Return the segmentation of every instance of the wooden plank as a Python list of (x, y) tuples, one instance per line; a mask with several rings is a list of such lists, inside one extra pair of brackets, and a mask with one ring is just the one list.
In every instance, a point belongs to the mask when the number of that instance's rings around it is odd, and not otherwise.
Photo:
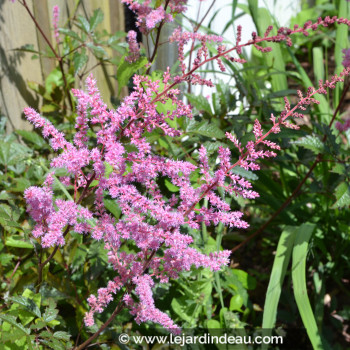
[[(54, 41), (52, 39), (51, 30), (52, 26), (52, 22), (50, 22), (50, 18), (48, 4), (46, 0), (36, 0), (33, 4), (33, 12), (36, 19), (47, 38), (55, 47)], [(40, 59), (42, 77), (43, 81), (55, 67), (56, 63), (54, 59), (49, 58), (41, 56)], [(46, 52), (48, 45), (44, 38), (42, 34), (37, 30), (37, 39), (39, 50), (42, 52)]]
[[(0, 70), (1, 75), (0, 86), (0, 113), (8, 117), (8, 132), (18, 129), (31, 129), (31, 125), (22, 118), (24, 108), (29, 106), (37, 109), (40, 104), (40, 98), (28, 88), (27, 82), (32, 81), (43, 84), (45, 78), (57, 64), (56, 60), (44, 58), (35, 60), (31, 59), (31, 54), (13, 51), (13, 49), (18, 48), (26, 44), (33, 44), (35, 49), (45, 50), (47, 45), (41, 35), (37, 32), (34, 24), (23, 6), (16, 2), (5, 1), (0, 3), (0, 28), (1, 32), (0, 39), (0, 57), (1, 61)], [(27, 0), (28, 5), (37, 18), (44, 31), (48, 36), (53, 44), (55, 44), (52, 28), (52, 7), (57, 4), (60, 8), (59, 26), (63, 26), (67, 20), (68, 16), (73, 16), (76, 8), (80, 14), (91, 16), (94, 10), (99, 7), (103, 10), (105, 17), (104, 21), (100, 26), (99, 30), (105, 29), (110, 33), (120, 30), (124, 30), (124, 18), (123, 5), (116, 0), (35, 0), (35, 7), (32, 0)], [(116, 80), (113, 76), (116, 72), (115, 67), (110, 66), (104, 71), (100, 66), (93, 71), (103, 98), (111, 108), (110, 98), (117, 90)], [(88, 67), (93, 67), (97, 62), (92, 56)], [(76, 81), (76, 87), (83, 88), (83, 82)], [(106, 73), (110, 78), (111, 84), (107, 84)], [(124, 90), (125, 96), (128, 91)]]
[[(30, 124), (22, 118), (23, 108), (27, 106), (37, 108), (39, 101), (35, 95), (27, 86), (27, 81), (37, 81), (41, 82), (41, 69), (39, 60), (31, 60), (32, 55), (12, 50), (27, 44), (33, 44), (35, 49), (38, 49), (36, 31), (34, 26), (25, 9), (17, 2), (4, 1), (1, 5), (1, 21), (0, 28), (1, 32), (0, 39), (0, 56), (1, 60), (0, 69), (0, 107), (1, 113), (8, 118), (7, 129), (7, 133), (17, 129), (31, 129)], [(28, 4), (32, 9), (32, 2), (28, 0)]]

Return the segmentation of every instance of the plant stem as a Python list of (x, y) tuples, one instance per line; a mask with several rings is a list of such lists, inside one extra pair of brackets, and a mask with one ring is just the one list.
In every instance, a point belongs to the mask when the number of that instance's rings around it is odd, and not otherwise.
[[(155, 45), (152, 55), (149, 60), (150, 64), (152, 64), (155, 58), (156, 54), (158, 50), (160, 37), (161, 31), (162, 28), (165, 23), (165, 22), (163, 19), (160, 23), (158, 28), (157, 29), (157, 34), (156, 38)], [(165, 12), (167, 8), (170, 1), (171, 0), (166, 0), (166, 2), (164, 6), (164, 10)], [(147, 69), (146, 74), (149, 74), (151, 67), (151, 66)]]
[[(299, 193), (300, 190), (306, 181), (311, 175), (314, 169), (319, 162), (323, 161), (321, 154), (318, 154), (314, 162), (307, 173), (297, 186), (293, 192), (270, 218), (269, 220), (264, 223), (261, 227), (239, 244), (232, 249), (232, 253), (236, 252), (239, 249), (255, 237), (262, 233), (275, 218), (286, 208)], [(334, 112), (331, 120), (328, 127), (331, 127), (341, 107), (341, 106), (345, 99), (347, 93), (350, 87), (350, 81), (344, 89), (338, 105)], [(324, 143), (327, 139), (327, 134), (324, 134), (322, 141)]]
[(46, 35), (43, 31), (38, 22), (29, 8), (26, 2), (26, 0), (22, 0), (22, 1), (23, 2), (19, 1), (25, 8), (32, 19), (36, 27), (39, 31), (48, 45), (52, 52), (55, 56), (58, 61), (60, 69), (64, 83), (64, 89), (69, 102), (70, 107), (73, 112), (73, 102), (71, 98), (71, 96), (69, 92), (68, 85), (66, 77), (64, 70), (62, 57), (61, 57), (55, 49)]

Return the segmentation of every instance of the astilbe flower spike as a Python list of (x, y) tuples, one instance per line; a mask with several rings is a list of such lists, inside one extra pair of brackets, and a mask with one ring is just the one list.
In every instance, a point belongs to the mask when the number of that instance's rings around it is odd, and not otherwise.
[[(248, 170), (259, 170), (258, 159), (275, 156), (279, 146), (266, 138), (272, 133), (278, 133), (282, 126), (297, 129), (296, 125), (287, 121), (289, 117), (302, 117), (301, 111), (311, 103), (318, 103), (313, 96), (317, 93), (326, 93), (326, 88), (332, 88), (350, 72), (350, 68), (346, 68), (340, 75), (319, 84), (318, 90), (310, 88), (305, 95), (299, 92), (299, 102), (292, 108), (285, 98), (285, 108), (279, 117), (271, 116), (272, 126), (265, 134), (259, 122), (255, 121), (253, 131), (255, 139), (244, 145), (231, 133), (225, 134), (238, 150), (240, 156), (236, 162), (232, 162), (229, 148), (220, 147), (218, 151), (219, 165), (215, 170), (210, 168), (206, 149), (202, 146), (199, 150), (199, 163), (195, 165), (189, 162), (170, 159), (153, 154), (151, 146), (144, 134), (156, 129), (171, 137), (178, 136), (182, 133), (168, 125), (166, 118), (192, 117), (191, 108), (179, 98), (180, 90), (174, 87), (183, 81), (210, 84), (193, 73), (208, 61), (224, 58), (239, 61), (229, 55), (247, 45), (256, 45), (264, 41), (285, 41), (290, 44), (290, 35), (300, 32), (307, 36), (307, 29), (315, 30), (320, 25), (327, 26), (336, 22), (350, 24), (347, 19), (327, 18), (314, 23), (309, 22), (293, 30), (281, 28), (276, 36), (268, 37), (270, 28), (261, 39), (255, 33), (247, 44), (242, 44), (237, 40), (236, 46), (230, 49), (219, 47), (217, 56), (209, 57), (205, 44), (205, 40), (222, 41), (217, 37), (204, 37), (197, 34), (187, 34), (177, 31), (171, 38), (181, 46), (185, 40), (199, 40), (203, 43), (193, 63), (188, 67), (181, 63), (182, 74), (172, 79), (168, 69), (162, 79), (153, 81), (149, 77), (134, 75), (134, 90), (116, 110), (108, 110), (100, 95), (92, 75), (86, 81), (86, 91), (73, 90), (77, 103), (76, 134), (72, 145), (53, 125), (30, 108), (25, 109), (26, 118), (36, 126), (43, 128), (43, 136), (50, 139), (51, 147), (60, 153), (51, 162), (52, 169), (65, 168), (70, 176), (64, 178), (65, 185), (74, 182), (74, 192), (82, 191), (79, 199), (72, 200), (54, 199), (51, 173), (42, 188), (30, 187), (25, 193), (29, 212), (36, 223), (33, 235), (41, 238), (44, 247), (64, 244), (64, 237), (70, 228), (79, 233), (91, 234), (94, 239), (102, 240), (108, 253), (108, 260), (115, 272), (115, 278), (104, 288), (99, 289), (97, 295), (88, 297), (90, 309), (85, 318), (86, 326), (94, 325), (94, 313), (100, 313), (114, 299), (113, 295), (124, 289), (122, 303), (127, 306), (137, 322), (153, 321), (176, 333), (180, 330), (167, 315), (156, 308), (152, 294), (153, 282), (167, 283), (170, 278), (177, 278), (181, 272), (190, 270), (192, 266), (203, 267), (216, 271), (228, 263), (229, 251), (220, 251), (205, 255), (192, 246), (193, 238), (183, 232), (184, 225), (197, 230), (203, 222), (207, 225), (222, 223), (230, 227), (247, 228), (249, 224), (242, 219), (243, 213), (232, 210), (216, 190), (220, 187), (227, 193), (253, 199), (259, 196), (248, 180), (230, 171), (238, 166)], [(152, 18), (154, 24), (159, 23), (149, 9), (150, 1), (145, 0), (142, 5), (132, 0), (122, 0), (139, 14), (139, 25), (145, 29)], [(162, 192), (157, 179), (164, 177), (179, 188), (178, 195), (167, 198)], [(118, 221), (106, 211), (103, 201), (105, 194), (113, 198), (122, 212)], [(94, 179), (95, 204), (90, 208), (83, 207), (84, 197), (91, 191), (90, 186)], [(201, 172), (200, 187), (194, 187), (191, 181), (191, 175), (197, 168)], [(165, 113), (159, 113), (157, 104), (165, 104), (170, 100), (175, 108)], [(184, 5), (185, 1), (166, 1), (171, 10)], [(90, 141), (87, 130), (97, 125), (96, 139)], [(134, 247), (131, 251), (125, 252), (121, 246), (130, 244)], [(126, 143), (134, 145), (135, 149), (128, 153), (125, 148)], [(200, 207), (201, 199), (207, 199), (209, 207)], [(89, 148), (89, 141), (95, 142), (95, 147)], [(269, 149), (260, 149), (263, 144)]]

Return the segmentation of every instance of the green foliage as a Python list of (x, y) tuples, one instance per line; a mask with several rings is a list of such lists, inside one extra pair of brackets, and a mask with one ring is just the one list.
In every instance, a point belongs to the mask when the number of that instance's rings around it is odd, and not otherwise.
[(22, 295), (10, 297), (4, 304), (8, 306), (8, 310), (0, 315), (1, 324), (0, 343), (3, 349), (44, 349), (48, 348), (55, 349), (70, 349), (72, 345), (70, 341), (71, 336), (66, 331), (54, 331), (55, 327), (61, 323), (57, 320), (58, 310), (53, 299), (49, 299), (42, 303), (41, 294), (37, 294), (26, 288)]

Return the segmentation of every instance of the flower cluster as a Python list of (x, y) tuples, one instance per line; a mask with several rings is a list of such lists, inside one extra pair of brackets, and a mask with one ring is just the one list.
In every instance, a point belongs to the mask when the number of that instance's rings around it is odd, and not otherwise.
[[(189, 70), (194, 70), (198, 68), (201, 62), (206, 61), (209, 57), (209, 52), (207, 46), (207, 42), (211, 42), (222, 43), (223, 38), (219, 36), (202, 34), (197, 32), (193, 33), (187, 32), (182, 32), (181, 28), (177, 28), (169, 38), (170, 42), (177, 42), (178, 46), (179, 58), (181, 70), (184, 75), (187, 68), (185, 61), (184, 63), (185, 58), (184, 47), (190, 41), (194, 42), (198, 40), (201, 44), (201, 47), (198, 49), (196, 57), (191, 67), (188, 66)], [(192, 73), (187, 79), (193, 84), (199, 84), (204, 85), (213, 86), (212, 82), (202, 79), (197, 73)], [(219, 63), (220, 67), (223, 67), (222, 63), (220, 58), (216, 58)]]
[(146, 0), (141, 3), (136, 0), (120, 0), (127, 5), (135, 13), (137, 17), (137, 21), (136, 23), (142, 33), (145, 34), (149, 33), (149, 32), (162, 22), (172, 22), (176, 14), (184, 12), (186, 10), (186, 6), (187, 0), (166, 0), (164, 7), (160, 6), (153, 8), (151, 0)]
[(140, 48), (136, 38), (137, 38), (137, 34), (135, 31), (131, 30), (130, 30), (127, 35), (127, 40), (129, 47), (129, 54), (126, 58), (127, 61), (131, 63), (136, 61), (139, 59), (140, 55)]
[[(240, 218), (243, 214), (238, 212), (230, 213), (228, 205), (214, 193), (214, 188), (208, 193), (208, 197), (213, 204), (214, 208), (195, 212), (192, 207), (199, 200), (204, 187), (194, 189), (190, 179), (191, 174), (198, 167), (188, 162), (172, 160), (151, 154), (151, 146), (144, 136), (145, 132), (149, 132), (156, 128), (171, 136), (179, 135), (179, 131), (172, 128), (166, 123), (166, 118), (191, 117), (191, 109), (178, 98), (179, 90), (171, 88), (168, 71), (161, 81), (153, 81), (148, 77), (134, 76), (134, 91), (127, 97), (116, 111), (108, 110), (102, 100), (92, 77), (87, 78), (87, 93), (80, 90), (72, 90), (77, 99), (78, 116), (76, 124), (77, 132), (74, 139), (74, 144), (67, 142), (62, 134), (50, 123), (30, 108), (25, 109), (26, 117), (37, 127), (42, 127), (44, 136), (49, 138), (53, 148), (62, 152), (51, 161), (52, 169), (65, 168), (69, 174), (69, 178), (74, 180), (76, 191), (82, 188), (83, 194), (87, 192), (92, 181), (96, 179), (94, 208), (84, 208), (80, 203), (69, 200), (53, 199), (52, 180), (47, 180), (44, 188), (30, 187), (25, 193), (29, 212), (37, 224), (33, 232), (34, 237), (41, 237), (43, 247), (63, 245), (67, 228), (79, 233), (89, 233), (94, 238), (105, 242), (111, 264), (116, 272), (116, 284), (100, 291), (98, 298), (88, 298), (92, 308), (86, 317), (86, 325), (92, 325), (92, 312), (101, 312), (111, 298), (111, 294), (122, 286), (135, 285), (135, 292), (141, 302), (134, 303), (131, 309), (139, 321), (151, 320), (160, 323), (166, 327), (173, 327), (166, 315), (155, 309), (148, 291), (144, 300), (138, 291), (151, 290), (151, 277), (145, 279), (144, 271), (147, 267), (153, 271), (152, 278), (165, 282), (178, 276), (181, 271), (189, 270), (192, 265), (217, 270), (228, 261), (229, 252), (223, 251), (206, 256), (190, 246), (193, 241), (191, 236), (181, 233), (181, 227), (187, 224), (197, 229), (202, 221), (216, 223), (221, 221), (235, 227), (248, 227)], [(172, 183), (180, 188), (179, 196), (176, 201), (172, 198), (165, 198), (156, 180), (161, 177), (167, 177)], [(107, 194), (115, 199), (122, 212), (122, 218), (116, 222), (115, 218), (107, 212), (103, 204), (103, 197)], [(96, 124), (100, 126), (97, 136), (97, 146), (91, 149), (88, 148), (89, 140), (87, 131), (89, 127)], [(165, 103), (170, 99), (176, 107), (175, 111), (164, 114), (157, 111), (157, 103)], [(120, 249), (121, 243), (133, 241), (138, 251), (128, 255)], [(135, 151), (127, 152), (120, 138), (127, 138), (135, 147)], [(162, 257), (153, 256), (159, 249), (163, 250)], [(137, 183), (143, 186), (145, 190), (139, 190)], [(159, 90), (161, 85), (166, 88), (162, 91)], [(69, 179), (65, 177), (64, 182), (69, 183)], [(113, 169), (107, 173), (106, 167)]]
[(60, 43), (58, 27), (59, 14), (60, 8), (59, 10), (59, 6), (55, 5), (53, 8), (53, 20), (54, 34), (57, 45), (58, 44)]
[[(281, 28), (276, 36), (269, 37), (270, 26), (262, 39), (255, 34), (248, 43), (241, 45), (239, 28), (236, 46), (228, 50), (220, 45), (216, 56), (210, 57), (206, 44), (209, 40), (221, 44), (222, 37), (182, 32), (176, 29), (170, 40), (178, 43), (182, 74), (172, 78), (168, 68), (161, 79), (155, 80), (148, 76), (135, 75), (133, 79), (134, 89), (122, 102), (116, 110), (109, 110), (102, 99), (92, 75), (86, 80), (86, 91), (73, 89), (73, 93), (77, 100), (76, 133), (72, 144), (48, 121), (32, 109), (28, 108), (24, 111), (27, 118), (35, 127), (41, 127), (44, 138), (49, 138), (52, 148), (59, 153), (51, 162), (53, 172), (47, 178), (42, 188), (31, 187), (25, 191), (28, 211), (36, 223), (33, 233), (34, 237), (41, 237), (43, 247), (63, 245), (67, 234), (71, 229), (79, 233), (90, 234), (92, 238), (103, 241), (108, 254), (108, 260), (116, 274), (106, 287), (98, 290), (97, 296), (91, 295), (88, 299), (90, 310), (85, 317), (86, 326), (94, 325), (94, 314), (102, 312), (118, 292), (123, 293), (122, 304), (127, 306), (137, 322), (153, 321), (176, 333), (178, 329), (169, 316), (156, 308), (152, 293), (155, 280), (164, 283), (193, 267), (204, 267), (216, 271), (228, 262), (230, 251), (219, 251), (206, 255), (193, 247), (193, 239), (183, 228), (199, 229), (202, 223), (209, 225), (223, 224), (230, 227), (247, 228), (249, 224), (242, 219), (243, 213), (233, 210), (217, 189), (221, 188), (223, 193), (253, 199), (260, 195), (252, 189), (252, 184), (243, 177), (232, 171), (236, 166), (249, 170), (260, 170), (258, 159), (274, 157), (280, 148), (276, 143), (266, 140), (271, 133), (279, 133), (281, 126), (296, 129), (296, 125), (286, 120), (290, 117), (298, 118), (309, 104), (319, 102), (312, 97), (317, 93), (326, 93), (326, 88), (332, 88), (350, 72), (350, 67), (327, 82), (320, 82), (317, 90), (310, 87), (305, 96), (299, 91), (299, 102), (293, 108), (285, 98), (285, 109), (278, 118), (271, 114), (272, 127), (265, 133), (257, 119), (254, 123), (253, 132), (255, 139), (244, 145), (231, 133), (225, 134), (238, 150), (239, 158), (233, 163), (230, 148), (220, 147), (218, 151), (218, 165), (211, 168), (206, 148), (201, 145), (197, 164), (160, 156), (154, 153), (147, 134), (156, 129), (167, 136), (174, 137), (182, 134), (179, 130), (170, 126), (169, 120), (192, 117), (191, 106), (184, 103), (177, 85), (184, 81), (196, 84), (212, 85), (210, 81), (203, 80), (195, 71), (209, 60), (216, 60), (223, 71), (222, 57), (239, 62), (243, 60), (229, 56), (235, 51), (238, 55), (243, 46), (252, 45), (259, 47), (258, 43), (285, 41), (290, 44), (290, 34), (302, 32), (306, 36), (307, 30), (335, 23), (350, 23), (343, 19), (329, 18), (292, 29)], [(152, 9), (150, 0), (146, 0), (141, 4), (133, 0), (121, 0), (138, 14), (138, 25), (146, 33), (163, 21), (172, 21), (172, 14), (184, 10), (185, 0), (168, 0), (165, 6)], [(54, 174), (56, 168), (65, 168), (68, 175), (62, 178), (62, 185), (74, 184), (74, 200), (55, 199), (53, 188)], [(184, 62), (184, 46), (190, 41), (199, 41), (201, 45), (193, 62), (187, 67)], [(122, 213), (118, 220), (105, 209), (104, 202), (105, 197), (112, 198)], [(137, 59), (138, 49), (134, 32), (129, 32), (130, 61)], [(164, 178), (179, 189), (177, 193), (170, 196), (161, 188)], [(201, 177), (194, 184), (191, 177), (196, 170)], [(94, 206), (86, 207), (92, 201), (83, 201), (93, 193)], [(162, 106), (169, 103), (173, 107), (165, 111)], [(270, 51), (264, 47), (260, 51)], [(95, 137), (89, 136), (96, 131)], [(205, 199), (208, 205), (202, 205)]]
[(350, 118), (348, 119), (343, 123), (339, 122), (337, 122), (335, 126), (336, 126), (337, 130), (339, 130), (341, 132), (348, 131), (346, 130), (350, 129)]

